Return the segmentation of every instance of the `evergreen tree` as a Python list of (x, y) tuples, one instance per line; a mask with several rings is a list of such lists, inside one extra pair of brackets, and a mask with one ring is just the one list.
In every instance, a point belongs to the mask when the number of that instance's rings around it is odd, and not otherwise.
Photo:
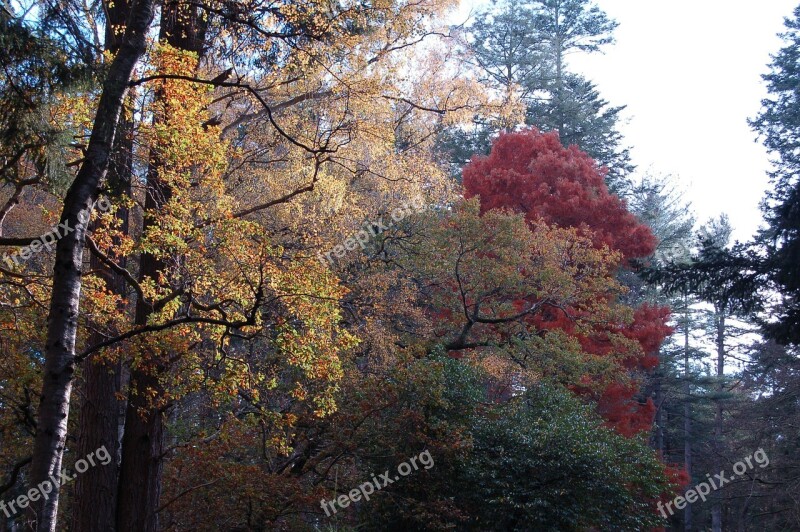
[[(729, 243), (732, 230), (727, 217), (723, 215), (707, 223), (698, 232), (691, 257), (655, 265), (658, 273), (651, 278), (667, 293), (678, 298), (673, 307), (679, 338), (674, 337), (665, 350), (670, 355), (662, 359), (668, 366), (666, 372), (676, 378), (665, 380), (664, 396), (675, 398), (665, 406), (671, 416), (665, 416), (663, 431), (673, 436), (666, 449), (682, 446), (687, 472), (696, 474), (693, 484), (702, 480), (701, 472), (724, 470), (729, 464), (737, 461), (746, 449), (733, 450), (735, 438), (731, 411), (739, 408), (744, 397), (738, 392), (741, 376), (733, 367), (746, 360), (746, 349), (741, 342), (757, 333), (752, 315), (759, 309), (754, 298), (745, 295), (744, 287), (752, 285), (746, 270), (742, 269), (743, 257), (738, 249), (731, 249)], [(687, 530), (710, 525), (713, 530), (733, 528), (734, 503), (724, 494), (717, 490), (707, 503), (687, 507), (682, 520), (675, 518)]]
[(492, 10), (483, 12), (470, 29), (471, 41), (469, 60), (478, 70), (481, 81), (495, 89), (509, 93), (517, 89), (521, 90), (521, 98), (525, 101), (531, 100), (547, 80), (553, 77), (552, 69), (553, 63), (550, 59), (550, 49), (532, 25), (538, 14), (531, 4), (505, 2), (498, 5)]
[(800, 5), (791, 17), (785, 20), (786, 32), (781, 35), (786, 44), (773, 58), (770, 72), (764, 76), (770, 96), (762, 101), (762, 111), (750, 124), (761, 137), (765, 145), (774, 155), (774, 169), (771, 175), (774, 187), (762, 205), (768, 227), (760, 236), (759, 240), (768, 252), (767, 262), (761, 266), (781, 293), (783, 303), (778, 311), (778, 321), (764, 325), (768, 335), (782, 342), (800, 343), (800, 181), (798, 177), (800, 173)]
[[(49, 110), (60, 95), (87, 85), (91, 77), (88, 64), (82, 63), (79, 56), (62, 41), (69, 40), (47, 21), (36, 28), (4, 2), (0, 6), (0, 69), (0, 186), (9, 185), (14, 188), (13, 201), (0, 209), (0, 223), (13, 206), (24, 187), (40, 183), (50, 188), (62, 185), (67, 180), (66, 163), (66, 150), (72, 139), (72, 133), (47, 122)], [(20, 172), (20, 163), (27, 160), (34, 164), (38, 177), (33, 179)]]
[(622, 144), (623, 140), (622, 135), (617, 128), (621, 113), (626, 106), (612, 106), (602, 98), (595, 84), (579, 75), (568, 73), (563, 75), (562, 86), (557, 90), (552, 91), (549, 98), (531, 100), (527, 107), (526, 122), (544, 131), (558, 131), (562, 142), (565, 146), (577, 145), (600, 164), (608, 168), (606, 179), (607, 184), (612, 191), (622, 195), (628, 192), (628, 184), (624, 178), (634, 170), (630, 157), (630, 150)]
[(612, 191), (621, 192), (625, 189), (622, 179), (633, 170), (627, 148), (621, 146), (621, 136), (616, 128), (620, 113), (625, 107), (611, 107), (600, 96), (593, 83), (567, 71), (567, 57), (575, 52), (594, 53), (600, 52), (603, 46), (613, 43), (613, 32), (618, 24), (607, 16), (599, 7), (586, 0), (534, 0), (530, 6), (535, 13), (533, 30), (548, 51), (551, 75), (542, 87), (548, 96), (531, 102), (528, 108), (528, 123), (546, 131), (555, 130), (559, 132), (566, 147), (574, 143), (609, 170), (607, 181)]
[[(519, 100), (525, 105), (526, 123), (544, 131), (558, 131), (564, 146), (577, 145), (601, 165), (608, 168), (607, 183), (614, 193), (622, 193), (627, 190), (626, 177), (633, 169), (628, 148), (623, 146), (617, 124), (624, 107), (611, 106), (601, 97), (594, 83), (567, 70), (566, 57), (575, 52), (594, 53), (613, 41), (612, 34), (617, 24), (596, 6), (585, 0), (533, 0), (521, 3), (498, 1), (481, 14), (470, 29), (468, 38), (469, 58), (482, 82), (509, 102)], [(459, 169), (474, 153), (486, 155), (492, 138), (501, 128), (513, 128), (518, 124), (499, 124), (476, 116), (475, 130), (447, 130), (442, 137), (443, 149)]]

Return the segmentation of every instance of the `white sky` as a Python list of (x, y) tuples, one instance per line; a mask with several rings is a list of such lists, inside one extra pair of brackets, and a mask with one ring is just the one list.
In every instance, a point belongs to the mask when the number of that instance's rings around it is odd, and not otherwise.
[[(571, 70), (582, 74), (597, 84), (603, 97), (614, 105), (628, 105), (625, 114), (628, 121), (620, 126), (639, 172), (650, 171), (656, 175), (671, 174), (677, 177), (700, 222), (724, 212), (730, 216), (738, 240), (748, 239), (762, 221), (758, 205), (767, 187), (768, 156), (747, 124), (747, 119), (756, 115), (766, 91), (759, 75), (766, 73), (770, 55), (780, 48), (781, 40), (775, 35), (783, 29), (783, 18), (791, 14), (798, 0), (766, 0), (751, 4), (721, 0), (595, 0), (598, 5), (620, 24), (615, 33), (616, 43), (607, 47), (604, 55), (570, 57)], [(463, 0), (461, 13), (468, 13), (470, 8), (486, 3), (481, 0)]]

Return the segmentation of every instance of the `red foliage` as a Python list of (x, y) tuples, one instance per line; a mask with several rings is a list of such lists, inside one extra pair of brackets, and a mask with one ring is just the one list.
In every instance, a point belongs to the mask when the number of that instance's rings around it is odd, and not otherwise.
[(625, 336), (638, 342), (642, 348), (645, 356), (625, 362), (627, 369), (648, 371), (654, 369), (658, 364), (657, 352), (663, 340), (673, 332), (673, 328), (667, 325), (670, 315), (670, 309), (666, 307), (661, 307), (645, 304), (635, 310), (633, 322), (622, 331)]
[(691, 481), (691, 477), (683, 465), (675, 464), (666, 466), (665, 468), (672, 486), (675, 494), (681, 493), (685, 489), (689, 487)]
[(503, 133), (494, 143), (490, 154), (485, 157), (475, 156), (463, 171), (465, 197), (470, 198), (479, 195), (481, 199), (481, 212), (502, 208), (524, 213), (528, 220), (540, 219), (550, 224), (581, 229), (592, 235), (598, 247), (604, 245), (620, 252), (626, 260), (649, 256), (655, 250), (656, 240), (649, 228), (637, 220), (626, 208), (624, 201), (609, 192), (604, 181), (606, 170), (598, 167), (594, 160), (575, 146), (563, 148), (556, 132), (540, 133), (536, 128), (514, 133)]
[[(534, 128), (520, 132), (500, 134), (487, 157), (475, 156), (462, 172), (466, 198), (480, 196), (481, 213), (500, 208), (523, 213), (530, 224), (539, 220), (562, 227), (574, 227), (590, 236), (598, 248), (604, 245), (621, 253), (625, 261), (650, 256), (656, 247), (656, 240), (650, 229), (627, 210), (624, 201), (609, 192), (604, 182), (605, 172), (586, 154), (574, 146), (564, 149), (556, 133), (541, 133)], [(638, 389), (631, 385), (611, 384), (597, 397), (599, 413), (622, 435), (631, 436), (650, 428), (656, 410), (651, 400), (643, 402), (637, 399)], [(658, 365), (657, 349), (671, 330), (666, 324), (669, 317), (669, 308), (644, 305), (635, 310), (633, 323), (614, 331), (640, 343), (642, 355), (621, 361), (622, 367), (633, 373), (652, 370)], [(602, 356), (612, 354), (613, 346), (602, 326), (589, 336), (579, 335), (574, 331), (573, 323), (562, 314), (545, 314), (532, 318), (537, 328), (560, 329), (577, 337), (586, 352)]]
[[(650, 399), (643, 403), (638, 399), (639, 391), (636, 386), (617, 384), (610, 384), (596, 398), (599, 412), (607, 422), (621, 434), (629, 437), (651, 428), (656, 407)], [(665, 337), (673, 331), (667, 324), (670, 310), (666, 307), (657, 307), (645, 304), (635, 310), (633, 321), (623, 328), (614, 330), (631, 339), (637, 341), (642, 349), (642, 355), (625, 358), (619, 363), (632, 374), (650, 371), (658, 365), (657, 351)], [(560, 329), (578, 338), (584, 351), (597, 355), (612, 355), (613, 346), (602, 326), (590, 336), (576, 334), (571, 321), (562, 315), (560, 319), (537, 321), (537, 328)], [(581, 395), (593, 395), (588, 385), (591, 379), (587, 376), (586, 388), (574, 387), (573, 391)]]
[[(669, 308), (645, 304), (635, 310), (633, 321), (620, 332), (628, 338), (637, 341), (642, 349), (642, 356), (626, 358), (622, 363), (626, 369), (632, 372), (645, 372), (654, 369), (659, 363), (657, 352), (664, 339), (673, 331), (667, 324), (669, 317)], [(656, 409), (650, 398), (644, 404), (637, 400), (638, 390), (635, 386), (612, 385), (604, 390), (598, 401), (598, 409), (601, 414), (618, 432), (629, 437), (651, 428)], [(593, 353), (598, 353), (593, 347), (583, 342), (584, 349)]]
[[(688, 487), (691, 481), (691, 477), (682, 465), (674, 464), (664, 464), (664, 471), (670, 485), (670, 489), (661, 495), (658, 499), (651, 501), (654, 513), (659, 513), (656, 505), (660, 502), (662, 506), (667, 504), (676, 496), (682, 494), (684, 490)], [(662, 527), (651, 529), (654, 532), (666, 532), (667, 528)]]
[(631, 437), (651, 427), (656, 408), (652, 400), (648, 398), (645, 403), (641, 403), (636, 400), (638, 390), (634, 387), (613, 383), (606, 388), (598, 400), (598, 411), (606, 421), (608, 425), (624, 436)]

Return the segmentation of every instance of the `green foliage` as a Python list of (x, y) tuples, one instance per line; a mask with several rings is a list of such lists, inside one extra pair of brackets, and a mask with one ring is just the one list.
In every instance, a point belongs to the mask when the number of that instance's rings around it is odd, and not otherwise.
[(761, 265), (782, 295), (782, 303), (777, 311), (778, 319), (765, 325), (766, 332), (773, 338), (784, 343), (800, 344), (800, 208), (800, 182), (798, 178), (800, 163), (800, 86), (800, 5), (785, 22), (786, 32), (781, 35), (786, 45), (774, 56), (770, 73), (764, 76), (770, 95), (762, 101), (762, 111), (750, 125), (763, 139), (764, 144), (776, 157), (772, 174), (774, 190), (769, 193), (762, 207), (769, 226), (760, 236), (759, 243), (767, 252), (767, 260)]
[(4, 7), (0, 11), (0, 48), (3, 52), (0, 56), (0, 162), (0, 183), (18, 181), (25, 178), (18, 170), (20, 161), (26, 158), (32, 162), (38, 174), (44, 176), (54, 188), (62, 188), (68, 178), (66, 166), (68, 147), (72, 139), (72, 132), (55, 125), (50, 115), (59, 95), (87, 87), (91, 79), (88, 67), (70, 56), (65, 46), (53, 37), (36, 28)]
[(565, 52), (576, 50), (587, 52), (597, 52), (604, 46), (613, 42), (612, 34), (618, 24), (607, 16), (599, 7), (587, 0), (531, 0), (530, 4), (535, 14), (535, 24), (542, 34), (544, 41), (556, 52)]
[[(410, 377), (398, 380), (399, 402), (405, 412), (418, 412), (416, 426), (407, 425), (402, 411), (384, 412), (383, 422), (372, 427), (378, 435), (368, 440), (374, 444), (364, 449), (363, 471), (383, 472), (428, 447), (436, 462), (430, 470), (420, 470), (384, 488), (352, 518), (368, 530), (582, 530), (594, 526), (606, 530), (640, 530), (661, 524), (653, 509), (653, 501), (669, 489), (662, 465), (643, 440), (626, 438), (603, 426), (602, 420), (566, 389), (541, 383), (506, 403), (486, 403), (488, 376), (477, 367), (438, 354), (416, 361), (406, 368)], [(423, 438), (439, 433), (434, 441)]]
[(641, 530), (661, 524), (653, 511), (653, 501), (668, 488), (660, 461), (642, 440), (623, 437), (602, 425), (601, 420), (565, 390), (542, 385), (530, 389), (521, 397), (497, 409), (493, 414), (480, 420), (474, 429), (474, 449), (462, 466), (463, 504), (472, 511), (474, 530), (583, 530), (593, 527), (603, 530)]
[(553, 63), (549, 57), (548, 43), (544, 42), (540, 33), (532, 25), (539, 15), (531, 3), (503, 2), (478, 17), (470, 29), (472, 44), (473, 61), (487, 84), (508, 89), (517, 86), (522, 90), (522, 96), (525, 101), (534, 95), (538, 87), (542, 87), (543, 82), (552, 76)]
[(622, 145), (623, 138), (617, 127), (622, 112), (626, 106), (612, 106), (600, 96), (595, 84), (581, 76), (569, 73), (564, 75), (563, 86), (549, 99), (531, 101), (527, 108), (526, 123), (545, 131), (557, 131), (564, 146), (577, 145), (600, 164), (608, 168), (606, 182), (611, 191), (620, 194), (626, 193), (629, 185), (625, 179), (634, 169), (630, 156), (630, 150)]
[(358, 471), (338, 489), (345, 491), (387, 470), (394, 472), (399, 464), (425, 450), (430, 453), (435, 465), (429, 469), (420, 468), (406, 477), (378, 491), (369, 502), (358, 505), (356, 514), (351, 512), (342, 517), (350, 523), (369, 530), (428, 530), (447, 529), (464, 522), (464, 514), (454, 498), (465, 488), (458, 482), (458, 466), (468, 454), (471, 446), (470, 429), (479, 417), (485, 403), (485, 374), (478, 366), (448, 357), (441, 348), (434, 348), (432, 354), (419, 359), (401, 360), (387, 372), (385, 379), (366, 379), (343, 406), (338, 420), (348, 420), (347, 408), (364, 410), (368, 406), (376, 414), (358, 425), (350, 443), (361, 442), (353, 453), (358, 457)]
[[(594, 83), (566, 70), (566, 56), (573, 52), (592, 53), (613, 42), (612, 34), (617, 24), (596, 6), (585, 0), (531, 0), (524, 2), (496, 2), (479, 16), (469, 30), (469, 58), (483, 84), (505, 97), (506, 101), (519, 100), (525, 105), (525, 123), (544, 131), (558, 131), (563, 145), (577, 145), (600, 164), (608, 168), (607, 183), (614, 193), (627, 191), (626, 177), (633, 169), (628, 148), (622, 145), (622, 136), (616, 128), (624, 106), (611, 106), (601, 97)], [(476, 117), (474, 130), (452, 129), (442, 133), (443, 150), (459, 168), (474, 154), (486, 154), (492, 138), (500, 129), (515, 124), (501, 124)]]

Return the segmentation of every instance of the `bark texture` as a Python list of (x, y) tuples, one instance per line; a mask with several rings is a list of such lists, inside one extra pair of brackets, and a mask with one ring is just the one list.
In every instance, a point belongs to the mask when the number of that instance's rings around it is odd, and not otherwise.
[[(117, 528), (118, 532), (156, 532), (159, 526), (158, 511), (161, 489), (165, 443), (164, 417), (170, 405), (154, 405), (151, 398), (164, 396), (164, 390), (158, 377), (170, 372), (170, 366), (161, 353), (142, 353), (149, 361), (132, 371), (125, 419), (118, 501)], [(160, 39), (175, 48), (195, 52), (201, 59), (203, 55), (208, 21), (197, 6), (169, 2), (162, 7)], [(145, 205), (145, 212), (157, 212), (168, 202), (172, 192), (158, 176), (159, 161), (158, 150), (154, 147), (150, 159), (152, 163), (148, 171), (147, 194)], [(146, 253), (141, 256), (139, 279), (156, 278), (165, 265), (151, 255)], [(136, 310), (136, 325), (145, 325), (153, 310), (143, 302), (139, 301)], [(145, 216), (145, 231), (151, 218)], [(159, 97), (156, 93), (156, 109)]]
[(82, 266), (87, 226), (99, 185), (107, 171), (116, 132), (118, 118), (134, 66), (145, 51), (145, 36), (153, 18), (154, 0), (134, 0), (128, 24), (118, 52), (111, 64), (104, 82), (84, 162), (67, 193), (60, 222), (66, 223), (71, 230), (57, 242), (51, 301), (49, 312), (42, 390), (38, 412), (38, 424), (31, 467), (30, 488), (48, 482), (54, 485), (49, 498), (32, 503), (30, 515), (36, 529), (41, 532), (55, 531), (58, 507), (60, 471), (66, 436), (69, 408), (75, 372), (75, 348), (82, 282)]

